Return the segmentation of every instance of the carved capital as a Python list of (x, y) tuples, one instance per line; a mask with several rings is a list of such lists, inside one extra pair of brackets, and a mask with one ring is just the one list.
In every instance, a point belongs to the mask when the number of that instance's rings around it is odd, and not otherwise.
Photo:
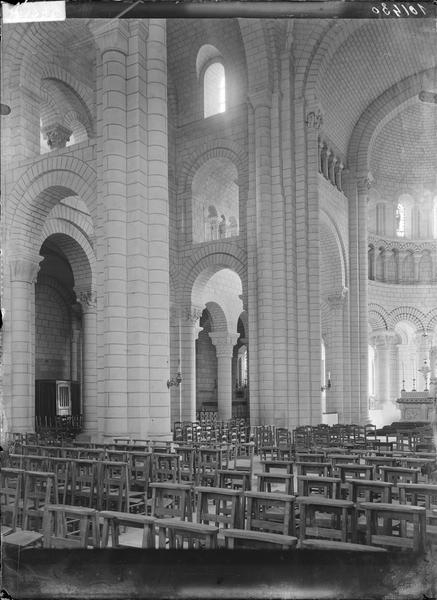
[(89, 27), (95, 39), (97, 45), (102, 55), (107, 51), (114, 50), (127, 55), (129, 50), (129, 29), (126, 21), (118, 19), (112, 19), (114, 20), (100, 22), (96, 21), (91, 21)]
[(190, 322), (193, 325), (195, 325), (202, 315), (204, 309), (200, 307), (192, 306), (186, 308), (186, 320)]
[(366, 191), (370, 190), (376, 183), (376, 181), (371, 172), (370, 171), (365, 175), (364, 175), (357, 177), (357, 185), (359, 190)]
[(83, 313), (95, 312), (97, 307), (97, 298), (95, 292), (91, 291), (83, 291), (79, 293), (78, 301), (81, 303)]
[(376, 346), (380, 347), (384, 347), (393, 346), (399, 343), (400, 341), (396, 333), (392, 330), (379, 329), (381, 330), (376, 330), (371, 333), (370, 338), (371, 343)]
[(348, 295), (348, 291), (349, 291), (347, 287), (343, 287), (343, 289), (339, 293), (328, 296), (328, 302), (331, 308), (340, 308), (344, 306), (347, 300)]
[(239, 337), (240, 333), (230, 333), (226, 331), (210, 332), (209, 336), (213, 344), (216, 348), (216, 352), (217, 356), (223, 356), (232, 357), (233, 349)]
[(250, 103), (255, 111), (261, 107), (271, 108), (272, 102), (272, 94), (270, 90), (262, 90), (250, 93), (248, 97)]
[(16, 257), (10, 261), (10, 271), (11, 281), (20, 281), (32, 284), (36, 282), (37, 277), (40, 267), (40, 263), (44, 258), (39, 256), (39, 260), (35, 260), (23, 257)]
[(307, 113), (306, 117), (305, 122), (308, 128), (319, 129), (320, 129), (323, 124), (323, 115), (321, 110), (317, 109), (316, 111), (313, 110)]
[(47, 141), (48, 146), (52, 149), (58, 149), (65, 148), (67, 143), (70, 139), (73, 132), (69, 129), (63, 125), (59, 123), (54, 124), (50, 125), (43, 128), (42, 131), (43, 136)]

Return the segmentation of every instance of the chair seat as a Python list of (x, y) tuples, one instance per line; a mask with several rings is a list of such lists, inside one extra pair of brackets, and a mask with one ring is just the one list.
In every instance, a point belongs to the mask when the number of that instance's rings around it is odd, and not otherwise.
[(16, 531), (6, 536), (2, 541), (3, 545), (4, 544), (20, 547), (22, 548), (27, 547), (42, 541), (43, 535), (37, 532), (24, 530)]
[(2, 525), (1, 528), (1, 537), (6, 536), (13, 532), (13, 528)]

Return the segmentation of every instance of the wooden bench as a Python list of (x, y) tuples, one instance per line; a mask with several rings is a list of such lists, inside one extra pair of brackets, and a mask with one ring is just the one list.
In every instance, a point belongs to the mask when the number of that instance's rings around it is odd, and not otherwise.
[(155, 522), (158, 529), (159, 545), (159, 549), (165, 549), (168, 541), (168, 545), (169, 549), (182, 549), (185, 541), (189, 549), (198, 549), (203, 546), (207, 549), (215, 549), (217, 546), (217, 536), (220, 528), (208, 525), (183, 521), (176, 518), (170, 519), (160, 519)]
[(290, 550), (296, 548), (298, 540), (296, 537), (271, 533), (256, 531), (252, 531), (236, 529), (224, 529), (225, 546), (227, 549), (244, 548)]
[[(364, 509), (366, 516), (366, 544), (402, 549), (409, 549), (418, 552), (423, 551), (426, 546), (426, 509), (421, 507), (397, 504), (373, 503), (364, 502), (359, 504), (359, 509)], [(394, 531), (392, 527), (387, 531), (387, 523), (391, 524), (392, 520), (400, 521), (407, 521), (412, 523), (412, 537), (407, 537), (407, 535), (402, 535), (402, 531), (407, 531), (407, 527), (399, 527), (399, 531)], [(378, 521), (382, 519), (384, 534), (379, 533), (380, 528)]]

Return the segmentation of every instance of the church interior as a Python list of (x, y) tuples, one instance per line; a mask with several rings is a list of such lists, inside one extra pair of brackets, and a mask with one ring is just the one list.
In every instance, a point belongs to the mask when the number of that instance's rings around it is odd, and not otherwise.
[[(1, 360), (0, 385), (2, 545), (5, 549), (5, 578), (16, 592), (35, 578), (25, 570), (19, 585), (12, 562), (54, 548), (233, 549), (252, 547), (304, 554), (346, 552), (377, 566), (393, 555), (401, 559), (434, 552), (437, 538), (437, 51), (435, 18), (375, 19), (173, 18), (70, 19), (64, 22), (2, 24), (1, 204)], [(423, 593), (436, 593), (434, 577), (423, 577)], [(41, 597), (51, 592), (38, 581)], [(71, 592), (58, 581), (63, 598)]]

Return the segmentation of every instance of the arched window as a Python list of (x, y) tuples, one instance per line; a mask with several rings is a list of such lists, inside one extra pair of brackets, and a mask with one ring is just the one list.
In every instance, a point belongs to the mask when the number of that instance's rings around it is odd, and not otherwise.
[(404, 237), (405, 235), (405, 208), (403, 204), (399, 203), (398, 202), (396, 209), (395, 220), (396, 218), (396, 235), (399, 237)]
[(204, 117), (206, 118), (226, 111), (226, 93), (225, 72), (223, 64), (217, 61), (209, 65), (204, 72), (203, 84), (204, 96)]

